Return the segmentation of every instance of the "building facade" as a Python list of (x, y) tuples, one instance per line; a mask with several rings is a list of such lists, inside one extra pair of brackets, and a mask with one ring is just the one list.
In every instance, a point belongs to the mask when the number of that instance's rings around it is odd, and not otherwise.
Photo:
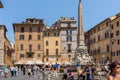
[(111, 54), (112, 58), (111, 56), (112, 61), (119, 61), (120, 63), (120, 13), (116, 15), (115, 16), (115, 20), (114, 18), (111, 22), (111, 29), (110, 27), (111, 31), (110, 33), (111, 35), (110, 41), (111, 43)]
[(61, 17), (54, 25), (59, 31), (60, 29), (60, 35), (61, 39), (60, 37), (61, 45), (61, 52), (60, 50), (61, 57), (61, 61), (62, 63), (67, 62), (71, 62), (73, 57), (74, 57), (75, 51), (77, 47), (77, 31), (76, 22), (75, 18), (65, 17)]
[(3, 64), (7, 65), (11, 65), (12, 63), (12, 57), (13, 49), (11, 44), (6, 35), (7, 30), (5, 26), (6, 25), (0, 25), (0, 65), (5, 65)]
[[(115, 43), (113, 47), (113, 42), (111, 41), (116, 40), (118, 39), (114, 39), (112, 38), (117, 38), (119, 35), (117, 36), (117, 37), (112, 35), (115, 35), (118, 31), (118, 35), (119, 33), (119, 30), (117, 26), (117, 28), (111, 29), (111, 24), (112, 26), (114, 25), (116, 28), (116, 24), (117, 22), (117, 25), (120, 20), (116, 17), (119, 17), (117, 16), (113, 16), (111, 17), (106, 19), (100, 23), (98, 24), (94, 27), (85, 33), (85, 39), (86, 45), (87, 45), (89, 50), (89, 54), (93, 57), (93, 61), (96, 63), (98, 63), (98, 62), (102, 64), (108, 63), (112, 61), (114, 61), (115, 57), (114, 59), (115, 56), (113, 58), (113, 54), (115, 55), (115, 53), (118, 55), (117, 53), (119, 53), (119, 51), (120, 47), (119, 50), (117, 47), (117, 49), (114, 47), (120, 46), (116, 44), (115, 46)], [(119, 60), (120, 59), (120, 55), (119, 57), (117, 56), (116, 55), (116, 60)], [(116, 18), (118, 19), (116, 20), (115, 20)]]
[(43, 37), (44, 21), (45, 20), (41, 19), (29, 18), (30, 19), (25, 19), (27, 20), (21, 23), (15, 23), (13, 24), (15, 37), (15, 58), (16, 56), (15, 62), (17, 63), (28, 64), (32, 64), (38, 60), (42, 62), (43, 60), (44, 46), (43, 42), (44, 44), (43, 40), (44, 41)]
[(14, 53), (14, 49), (11, 42), (8, 40), (7, 36), (5, 37), (4, 50), (4, 65), (5, 63), (8, 67), (9, 66), (13, 64), (13, 56), (12, 56)]
[(60, 55), (61, 46), (60, 35), (60, 31), (54, 28), (55, 27), (50, 27), (50, 28), (45, 30), (44, 33), (44, 63), (47, 64), (55, 64), (56, 62), (61, 63), (61, 55), (60, 57), (61, 53)]

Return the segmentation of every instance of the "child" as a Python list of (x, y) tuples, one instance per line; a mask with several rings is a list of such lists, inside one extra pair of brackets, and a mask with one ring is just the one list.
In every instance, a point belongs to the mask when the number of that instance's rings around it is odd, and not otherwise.
[(73, 75), (71, 71), (70, 70), (68, 76), (69, 76), (68, 80), (74, 80), (74, 79)]
[(67, 80), (68, 76), (67, 73), (67, 69), (68, 68), (64, 67), (63, 79), (63, 80)]
[(31, 73), (31, 68), (28, 68), (28, 76), (30, 79)]

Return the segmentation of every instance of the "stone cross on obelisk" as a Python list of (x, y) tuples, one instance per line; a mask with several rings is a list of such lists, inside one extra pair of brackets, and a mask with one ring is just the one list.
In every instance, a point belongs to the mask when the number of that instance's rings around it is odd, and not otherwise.
[(84, 33), (84, 29), (82, 15), (82, 4), (81, 0), (79, 0), (78, 11), (78, 40), (77, 38), (78, 42), (78, 45), (76, 50), (75, 57), (73, 59), (76, 63), (78, 62), (82, 62), (80, 63), (84, 65), (87, 63), (91, 62), (91, 58), (88, 54), (87, 45), (86, 47), (84, 40), (85, 42)]

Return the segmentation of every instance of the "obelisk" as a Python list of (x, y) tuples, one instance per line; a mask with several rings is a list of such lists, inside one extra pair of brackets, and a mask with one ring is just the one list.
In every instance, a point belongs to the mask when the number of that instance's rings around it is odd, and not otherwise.
[(84, 31), (83, 21), (82, 16), (82, 4), (81, 0), (79, 0), (78, 11), (78, 40), (77, 38), (78, 42), (77, 40), (78, 44), (76, 51), (75, 56), (73, 59), (76, 63), (78, 62), (82, 62), (80, 63), (84, 65), (86, 64), (90, 62), (91, 62), (91, 58), (88, 54), (88, 50), (86, 45), (85, 44)]
[(85, 45), (84, 38), (84, 29), (83, 25), (82, 12), (82, 5), (81, 0), (79, 0), (78, 11), (78, 48), (80, 46), (84, 46)]

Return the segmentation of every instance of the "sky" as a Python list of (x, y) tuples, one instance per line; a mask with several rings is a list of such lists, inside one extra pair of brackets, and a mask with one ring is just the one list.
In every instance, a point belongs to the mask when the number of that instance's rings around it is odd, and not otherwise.
[[(26, 18), (33, 18), (44, 19), (44, 21), (45, 25), (49, 25), (50, 26), (55, 22), (61, 17), (75, 17), (77, 22), (78, 20), (78, 6), (79, 0), (1, 0), (4, 6), (4, 8), (0, 9), (0, 25), (5, 25), (8, 31), (7, 30), (7, 34), (9, 41), (10, 41), (14, 43), (14, 38), (13, 23), (22, 23), (20, 22), (25, 21)], [(120, 0), (82, 0), (83, 10), (83, 17), (84, 31), (87, 31), (107, 18), (115, 15), (119, 13), (120, 13)], [(78, 24), (79, 23), (76, 23), (76, 27)]]

